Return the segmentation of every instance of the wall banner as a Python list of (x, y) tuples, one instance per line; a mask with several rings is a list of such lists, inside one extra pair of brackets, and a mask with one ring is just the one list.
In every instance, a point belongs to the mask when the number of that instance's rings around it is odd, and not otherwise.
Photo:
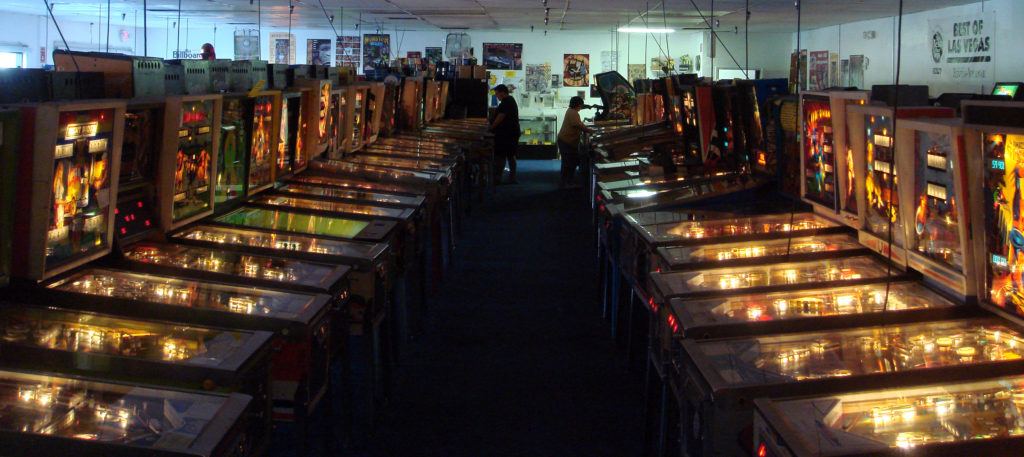
[(929, 35), (928, 39), (932, 68), (932, 79), (949, 82), (991, 82), (994, 77), (993, 66), (994, 54), (995, 12), (988, 12), (971, 15), (929, 20)]

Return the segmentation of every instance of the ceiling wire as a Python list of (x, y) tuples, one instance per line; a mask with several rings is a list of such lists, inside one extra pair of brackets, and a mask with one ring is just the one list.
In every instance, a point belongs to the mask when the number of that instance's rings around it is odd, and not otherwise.
[(52, 12), (52, 6), (47, 0), (43, 0), (44, 4), (53, 23), (74, 65), (76, 70), (76, 73), (81, 71), (78, 62), (74, 55), (71, 51), (68, 43), (61, 29)]

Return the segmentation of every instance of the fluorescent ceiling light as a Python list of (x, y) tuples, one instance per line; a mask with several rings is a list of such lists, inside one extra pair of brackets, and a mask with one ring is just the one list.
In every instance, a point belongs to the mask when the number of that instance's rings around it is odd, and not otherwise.
[(636, 27), (620, 27), (616, 30), (619, 32), (628, 33), (650, 33), (654, 34), (673, 33), (675, 32), (675, 29), (669, 28), (658, 28)]

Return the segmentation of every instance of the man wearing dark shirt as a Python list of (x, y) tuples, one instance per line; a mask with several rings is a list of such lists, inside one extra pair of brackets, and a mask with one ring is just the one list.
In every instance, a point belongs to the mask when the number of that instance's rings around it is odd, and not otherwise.
[(506, 161), (510, 170), (509, 183), (518, 183), (516, 176), (516, 155), (519, 138), (521, 134), (517, 102), (510, 96), (508, 87), (503, 84), (494, 87), (495, 94), (499, 101), (494, 120), (492, 122), (490, 128), (494, 134), (495, 169), (495, 183), (500, 182)]

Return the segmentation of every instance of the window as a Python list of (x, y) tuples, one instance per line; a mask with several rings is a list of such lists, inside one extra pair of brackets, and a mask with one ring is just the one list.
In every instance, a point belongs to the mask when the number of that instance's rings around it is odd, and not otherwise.
[(23, 53), (19, 52), (0, 51), (0, 68), (22, 68), (24, 65), (24, 57)]

